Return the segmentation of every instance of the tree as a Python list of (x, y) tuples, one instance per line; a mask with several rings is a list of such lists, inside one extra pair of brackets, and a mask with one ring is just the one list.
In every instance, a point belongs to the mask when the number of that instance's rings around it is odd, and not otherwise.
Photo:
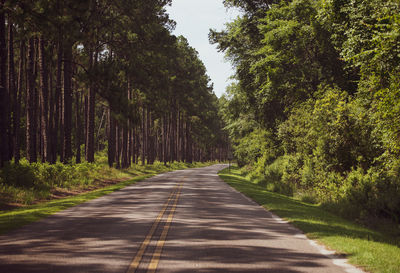
[(39, 39), (39, 56), (40, 78), (40, 93), (41, 115), (41, 129), (43, 140), (43, 147), (42, 162), (47, 162), (50, 156), (49, 134), (49, 130), (48, 115), (49, 117), (48, 104), (49, 91), (48, 86), (48, 71), (46, 62), (45, 57), (45, 41), (42, 35)]
[(0, 150), (0, 167), (2, 167), (4, 163), (9, 160), (9, 156), (8, 145), (9, 142), (8, 137), (8, 129), (9, 113), (8, 109), (9, 103), (9, 96), (7, 88), (6, 69), (6, 64), (7, 56), (5, 34), (6, 36), (5, 25), (5, 13), (3, 8), (5, 1), (3, 0), (0, 3), (0, 109), (0, 141), (1, 145)]
[[(28, 161), (36, 162), (38, 154), (43, 162), (55, 163), (59, 158), (62, 163), (70, 163), (75, 155), (76, 162), (80, 162), (81, 130), (85, 135), (85, 160), (92, 163), (95, 159), (95, 151), (108, 147), (108, 165), (126, 168), (140, 156), (143, 163), (151, 164), (157, 159), (165, 162), (177, 160), (186, 161), (215, 158), (219, 145), (217, 135), (220, 129), (212, 119), (216, 112), (215, 98), (206, 71), (195, 50), (183, 39), (170, 35), (175, 23), (168, 18), (164, 8), (172, 1), (159, 0), (145, 1), (115, 1), (103, 0), (74, 1), (42, 0), (34, 3), (29, 1), (5, 1), (4, 7), (9, 17), (9, 68), (4, 70), (12, 97), (10, 108), (1, 120), (8, 134), (13, 134), (15, 161), (19, 160), (20, 148), (26, 148)], [(19, 127), (26, 129), (26, 145), (19, 145)], [(11, 85), (15, 80), (13, 59), (18, 62), (18, 89)], [(14, 56), (13, 34), (21, 45)], [(13, 122), (11, 128), (4, 120), (11, 117)], [(26, 106), (26, 120), (19, 116)], [(108, 121), (104, 123), (104, 115), (108, 111)], [(204, 108), (207, 113), (200, 113)], [(26, 88), (26, 96), (22, 95)], [(4, 28), (7, 21), (3, 20)], [(174, 59), (179, 55), (179, 60)]]
[(27, 150), (26, 152), (28, 161), (32, 163), (37, 161), (36, 138), (36, 130), (37, 120), (35, 115), (37, 96), (35, 85), (34, 61), (34, 45), (35, 41), (34, 38), (29, 38), (28, 45), (28, 53), (27, 76), (27, 107), (26, 114), (27, 112), (26, 133), (26, 146)]

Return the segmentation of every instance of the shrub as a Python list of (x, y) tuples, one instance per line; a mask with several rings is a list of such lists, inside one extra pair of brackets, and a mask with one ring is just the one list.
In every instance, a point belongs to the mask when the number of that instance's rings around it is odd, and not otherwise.
[[(272, 163), (274, 159), (278, 156), (280, 152), (279, 147), (276, 143), (276, 139), (274, 135), (270, 132), (266, 130), (260, 129), (256, 129), (241, 139), (239, 143), (234, 147), (235, 149), (234, 154), (239, 166), (242, 167), (247, 164), (254, 164), (257, 162), (262, 165), (267, 163), (268, 164)], [(260, 157), (264, 157), (262, 161), (258, 161)]]
[(391, 170), (386, 170), (380, 167), (371, 167), (366, 173), (360, 168), (352, 171), (347, 177), (344, 184), (345, 189), (342, 201), (355, 207), (360, 216), (364, 216), (370, 215), (374, 217), (381, 217), (390, 218), (399, 224), (400, 210), (400, 178)]
[(285, 158), (284, 166), (284, 170), (282, 178), (282, 189), (284, 194), (293, 195), (294, 192), (296, 188), (299, 188), (301, 182), (301, 178), (300, 171), (303, 164), (303, 159), (301, 155), (302, 154), (295, 154), (293, 155), (286, 155)]
[(284, 174), (284, 170), (286, 162), (287, 162), (285, 156), (280, 156), (282, 157), (277, 158), (273, 163), (265, 167), (265, 170), (264, 175), (267, 182), (268, 183), (276, 184), (281, 183), (283, 174)]
[(26, 160), (21, 160), (20, 164), (7, 163), (0, 171), (0, 181), (2, 184), (15, 186), (16, 187), (26, 188), (30, 188), (34, 186), (36, 181), (35, 174), (33, 169)]
[(22, 159), (19, 164), (7, 163), (5, 167), (0, 170), (0, 191), (3, 196), (9, 196), (5, 199), (9, 201), (21, 201), (24, 203), (30, 203), (37, 199), (47, 198), (50, 194), (50, 190), (56, 187), (65, 188), (73, 188), (86, 187), (94, 182), (98, 178), (109, 177), (111, 172), (109, 168), (103, 168), (99, 163), (89, 163), (85, 162), (78, 164), (71, 165), (58, 162), (52, 165), (47, 163), (42, 163), (38, 162), (30, 163), (25, 159)]
[(279, 157), (273, 162), (265, 167), (263, 175), (263, 180), (268, 190), (269, 190), (283, 194), (289, 195), (293, 195), (294, 190), (295, 186), (295, 183), (292, 183), (291, 176), (293, 173), (290, 172), (292, 161), (292, 156), (285, 155)]

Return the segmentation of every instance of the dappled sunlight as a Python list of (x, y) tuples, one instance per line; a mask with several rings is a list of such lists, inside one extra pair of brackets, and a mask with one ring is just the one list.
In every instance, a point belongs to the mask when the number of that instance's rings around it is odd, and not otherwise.
[[(36, 223), (27, 226), (14, 232), (0, 237), (0, 271), (16, 272), (35, 271), (46, 272), (52, 267), (51, 271), (92, 271), (123, 272), (131, 259), (169, 194), (174, 181), (168, 182), (163, 181), (158, 183), (153, 181), (136, 185), (63, 211)], [(146, 197), (152, 202), (145, 202)], [(73, 261), (70, 267), (65, 266), (71, 262)]]
[[(125, 272), (176, 184), (184, 182), (177, 207), (158, 267), (157, 272), (308, 272), (338, 272), (332, 265), (330, 259), (320, 254), (302, 237), (297, 229), (285, 223), (279, 222), (268, 212), (231, 188), (213, 174), (226, 165), (215, 165), (210, 167), (169, 173), (158, 175), (105, 196), (63, 211), (40, 221), (0, 237), (0, 270), (10, 272), (80, 272), (84, 271), (99, 272)], [(147, 267), (159, 235), (155, 235), (143, 256), (139, 273)], [(156, 234), (160, 234), (161, 230), (157, 227)]]
[(195, 173), (185, 185), (178, 210), (175, 216), (168, 243), (165, 247), (165, 257), (160, 263), (159, 268), (161, 272), (193, 272), (193, 267), (195, 272), (319, 272), (341, 272), (330, 268), (330, 260), (314, 250), (303, 238), (298, 236), (299, 230), (289, 225), (280, 223), (273, 218), (271, 213), (250, 201), (220, 181), (218, 177), (206, 175), (205, 173)]
[[(391, 255), (396, 256), (398, 251), (399, 241), (377, 231), (373, 231), (332, 214), (319, 205), (309, 204), (300, 201), (277, 193), (267, 191), (261, 186), (252, 183), (248, 180), (240, 175), (239, 171), (235, 170), (230, 173), (224, 170), (220, 174), (221, 177), (238, 190), (253, 198), (256, 202), (269, 209), (278, 215), (287, 219), (290, 223), (306, 233), (309, 238), (315, 239), (342, 254), (342, 258), (346, 257), (356, 264), (360, 264), (362, 260), (361, 256), (369, 255), (371, 259), (377, 260), (377, 256), (386, 259), (386, 263), (391, 263), (385, 258), (385, 254), (392, 253)], [(339, 259), (335, 262), (339, 264), (344, 262), (339, 258), (335, 256), (334, 259)], [(385, 268), (384, 264), (380, 265)]]

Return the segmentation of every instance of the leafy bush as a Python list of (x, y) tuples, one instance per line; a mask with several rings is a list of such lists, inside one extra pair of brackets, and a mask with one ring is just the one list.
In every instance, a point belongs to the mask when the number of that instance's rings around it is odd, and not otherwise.
[(6, 185), (11, 185), (16, 187), (29, 188), (34, 186), (36, 181), (35, 176), (35, 172), (25, 159), (21, 160), (21, 164), (17, 164), (7, 163), (0, 171), (0, 183)]
[[(261, 129), (256, 129), (241, 139), (239, 143), (233, 147), (235, 148), (234, 155), (238, 162), (238, 165), (242, 167), (246, 164), (253, 164), (258, 161), (260, 165), (266, 164), (270, 164), (276, 158), (279, 151), (278, 147), (275, 142), (275, 138), (271, 132)], [(262, 157), (264, 158), (261, 162), (257, 160)]]
[[(314, 203), (319, 202), (332, 207), (337, 211), (349, 216), (359, 218), (384, 216), (399, 222), (400, 194), (400, 182), (398, 176), (400, 172), (400, 160), (392, 153), (387, 153), (392, 156), (382, 156), (382, 143), (360, 101), (352, 100), (345, 92), (330, 88), (322, 88), (320, 99), (310, 100), (296, 108), (285, 122), (279, 126), (278, 137), (285, 153), (274, 161), (266, 153), (271, 149), (259, 147), (257, 160), (248, 167), (249, 177), (255, 180), (264, 182), (270, 190), (289, 195), (296, 195), (303, 199)], [(266, 135), (255, 133), (249, 136), (254, 142), (243, 142), (241, 147), (250, 148), (257, 144), (269, 147), (262, 139)]]
[(268, 183), (276, 184), (281, 183), (283, 174), (284, 174), (284, 170), (286, 162), (287, 162), (285, 156), (280, 156), (282, 157), (277, 158), (273, 163), (265, 167), (264, 175), (267, 182)]
[[(268, 164), (264, 157), (261, 157), (257, 163), (258, 167), (256, 168), (252, 168), (248, 167), (242, 169), (247, 169), (249, 174), (248, 173), (247, 177), (261, 184), (266, 186), (268, 190), (284, 194), (291, 195), (293, 194), (295, 185), (291, 181), (291, 175), (294, 173), (289, 170), (294, 166), (290, 164), (293, 159), (292, 156), (285, 155), (279, 157), (274, 161), (270, 164)], [(260, 166), (266, 166), (263, 168)]]
[[(283, 193), (298, 195), (315, 202), (320, 202), (355, 218), (384, 217), (400, 222), (400, 166), (400, 5), (400, 1), (384, 0), (321, 1), (299, 0), (294, 1), (282, 1), (251, 18), (244, 16), (228, 26), (227, 31), (214, 38), (233, 60), (237, 66), (237, 78), (239, 82), (224, 102), (225, 120), (234, 143), (235, 153), (240, 165), (250, 164), (246, 168), (249, 177), (266, 184), (266, 188)], [(249, 25), (259, 27), (259, 40), (246, 30)], [(253, 119), (256, 125), (250, 126)], [(252, 128), (264, 128), (253, 131)]]
[(84, 188), (93, 183), (99, 178), (108, 177), (112, 174), (112, 170), (97, 163), (82, 163), (73, 165), (58, 163), (52, 165), (47, 163), (39, 163), (41, 162), (29, 163), (26, 159), (22, 159), (19, 164), (8, 163), (5, 167), (0, 170), (0, 191), (3, 197), (10, 201), (14, 201), (26, 203), (30, 203), (38, 199), (47, 198), (50, 194), (50, 190), (57, 187), (64, 188)]
[(356, 209), (362, 217), (372, 216), (376, 218), (382, 216), (389, 218), (399, 223), (400, 211), (400, 180), (398, 176), (398, 170), (386, 170), (380, 167), (372, 167), (366, 172), (359, 168), (351, 172), (346, 178), (344, 188), (345, 188), (341, 203), (343, 201), (351, 206), (357, 206), (352, 210)]

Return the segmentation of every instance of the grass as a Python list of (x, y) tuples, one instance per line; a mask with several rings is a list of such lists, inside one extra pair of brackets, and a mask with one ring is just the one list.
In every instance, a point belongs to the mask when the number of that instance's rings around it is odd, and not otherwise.
[(99, 189), (83, 194), (77, 195), (70, 197), (51, 201), (29, 206), (11, 211), (0, 212), (0, 234), (3, 234), (27, 224), (33, 222), (57, 212), (68, 208), (102, 196), (118, 190), (136, 182), (152, 176), (151, 174), (139, 176), (134, 178), (114, 185)]
[(103, 162), (103, 157), (99, 157), (95, 163), (63, 164), (59, 162), (55, 164), (41, 163), (40, 162), (30, 163), (25, 159), (21, 160), (19, 164), (9, 163), (0, 170), (0, 211), (9, 208), (34, 204), (41, 201), (51, 199), (55, 192), (66, 191), (86, 191), (101, 187), (104, 187), (105, 181), (113, 183), (118, 180), (125, 180), (138, 175), (159, 173), (173, 170), (197, 166), (201, 166), (201, 163), (195, 163), (191, 164), (176, 162), (165, 165), (159, 162), (149, 165), (132, 165), (129, 169), (123, 170), (108, 167), (107, 163)]
[[(14, 210), (0, 211), (0, 235), (16, 229), (22, 226), (48, 216), (57, 212), (116, 191), (129, 185), (160, 173), (181, 169), (206, 166), (216, 162), (200, 163), (194, 163), (192, 164), (176, 162), (167, 165), (157, 162), (155, 164), (142, 166), (140, 165), (135, 165), (128, 169), (124, 170), (120, 170), (112, 169), (105, 172), (100, 170), (96, 173), (96, 177), (103, 173), (113, 177), (124, 177), (129, 179), (115, 184), (65, 198), (53, 200), (42, 200), (36, 204), (25, 206)], [(26, 188), (23, 187), (18, 189), (26, 195), (35, 195), (31, 192), (40, 192), (44, 189)], [(71, 187), (71, 184), (67, 180), (64, 186)], [(74, 183), (75, 187), (82, 187), (81, 183)], [(88, 181), (86, 176), (81, 177), (82, 181)], [(86, 186), (93, 186), (93, 182), (88, 184), (85, 182)], [(36, 194), (33, 199), (41, 196)], [(0, 191), (0, 195), (5, 193)], [(78, 179), (75, 175), (74, 180)], [(14, 190), (18, 187), (12, 187)], [(6, 199), (4, 197), (0, 199)]]
[(353, 222), (344, 219), (327, 211), (319, 205), (306, 203), (287, 196), (267, 191), (265, 187), (253, 183), (242, 175), (237, 167), (233, 167), (230, 171), (227, 169), (222, 170), (219, 174), (222, 179), (230, 185), (255, 201), (259, 204), (283, 218), (304, 232), (309, 238), (314, 239), (340, 254), (345, 254), (349, 260), (349, 262), (370, 272), (379, 273), (400, 273), (400, 243), (398, 238), (388, 236), (378, 231), (368, 229)]

